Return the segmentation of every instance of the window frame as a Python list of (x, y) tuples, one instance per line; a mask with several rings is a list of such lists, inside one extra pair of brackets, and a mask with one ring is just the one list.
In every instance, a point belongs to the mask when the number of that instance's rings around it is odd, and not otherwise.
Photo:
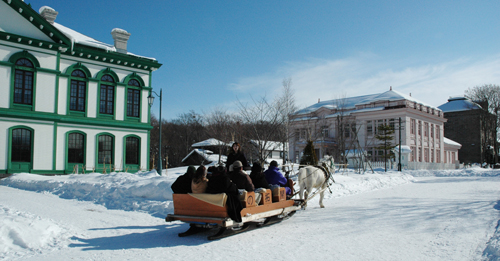
[[(141, 137), (140, 137), (136, 135), (128, 135), (123, 138), (124, 150), (124, 159), (123, 157), (124, 163), (124, 167), (125, 167), (124, 171), (128, 171), (129, 170), (134, 171), (134, 172), (139, 170), (140, 169), (141, 161)], [(137, 149), (136, 154), (137, 163), (129, 163), (127, 162), (128, 158), (128, 142), (127, 144), (128, 139), (136, 139), (137, 141)]]
[[(78, 166), (78, 173), (82, 172), (83, 173), (86, 168), (87, 155), (87, 135), (85, 132), (79, 131), (68, 131), (66, 134), (65, 153), (66, 151), (65, 158), (65, 173), (76, 173), (75, 170), (75, 166), (79, 165)], [(83, 162), (69, 162), (70, 160), (70, 153), (69, 149), (70, 135), (73, 135), (71, 134), (76, 134), (83, 135)]]
[[(103, 76), (99, 78), (99, 88), (97, 100), (98, 100), (97, 109), (97, 115), (101, 117), (104, 117), (115, 118), (116, 112), (116, 79), (110, 74), (104, 74)], [(103, 101), (102, 93), (103, 89), (103, 86), (106, 90), (105, 97), (104, 103), (105, 101), (105, 112), (101, 112), (101, 104)], [(112, 90), (112, 92), (111, 96), (112, 100), (110, 101), (109, 100), (109, 91)], [(103, 79), (107, 77), (108, 77), (113, 80), (111, 81), (107, 81)], [(107, 112), (110, 108), (108, 107), (111, 107), (111, 113)], [(111, 102), (111, 106), (109, 103)]]
[[(36, 57), (27, 51), (23, 51), (14, 54), (10, 56), (9, 61), (11, 64), (11, 70), (10, 93), (10, 108), (18, 110), (23, 110), (34, 111), (36, 107), (36, 92), (37, 72), (40, 67), (40, 65)], [(31, 84), (31, 104), (19, 103), (15, 102), (16, 76), (17, 71), (29, 72), (32, 73)], [(33, 67), (22, 66), (24, 65), (18, 65), (17, 62), (22, 59), (25, 59), (31, 63)]]
[[(96, 169), (97, 171), (101, 171), (110, 172), (114, 170), (115, 161), (116, 155), (116, 138), (113, 134), (105, 132), (106, 133), (100, 133), (96, 135), (96, 139), (95, 162)], [(100, 143), (99, 139), (103, 136), (107, 136), (111, 137), (111, 158), (110, 162), (100, 163)]]
[[(27, 126), (19, 125), (21, 126), (14, 126), (8, 129), (8, 133), (9, 137), (8, 146), (8, 161), (7, 172), (10, 173), (27, 172), (31, 172), (33, 167), (34, 153), (35, 133), (34, 129)], [(30, 151), (29, 155), (30, 157), (30, 161), (13, 161), (13, 145), (14, 140), (13, 135), (15, 131), (20, 129), (30, 131)]]
[[(124, 118), (129, 121), (140, 122), (142, 117), (142, 107), (143, 105), (142, 100), (143, 96), (142, 92), (144, 85), (144, 84), (141, 78), (137, 76), (133, 76), (135, 77), (127, 77), (125, 83), (126, 84), (125, 95)], [(138, 115), (136, 116), (132, 116), (128, 114), (129, 110), (129, 91), (137, 92), (138, 96), (138, 98), (137, 96), (138, 102), (137, 106), (138, 108)], [(134, 81), (138, 83), (137, 85), (132, 85), (130, 84)], [(134, 102), (132, 102), (132, 106), (134, 106)]]
[[(69, 107), (68, 107), (70, 114), (86, 114), (87, 110), (88, 88), (88, 77), (84, 71), (80, 69), (76, 69), (71, 72), (69, 82), (69, 94), (68, 92), (69, 99), (68, 104), (69, 102)], [(76, 101), (75, 107), (76, 105), (76, 109), (72, 109), (72, 101), (73, 95), (72, 91), (74, 86), (78, 87), (77, 88), (77, 93), (75, 98), (77, 102)], [(82, 110), (78, 109), (79, 105), (82, 105), (79, 101), (81, 99), (80, 94), (81, 89), (82, 91), (83, 89), (84, 94), (83, 101), (83, 108)], [(73, 75), (77, 72), (82, 72), (85, 78), (77, 76)], [(81, 85), (82, 84), (84, 88), (80, 89)], [(76, 83), (75, 85), (72, 83)]]

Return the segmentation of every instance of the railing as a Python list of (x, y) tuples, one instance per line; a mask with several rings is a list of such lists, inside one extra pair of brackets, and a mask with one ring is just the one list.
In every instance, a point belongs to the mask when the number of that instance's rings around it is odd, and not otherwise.
[[(403, 171), (404, 169), (411, 170), (435, 170), (456, 169), (463, 168), (463, 164), (455, 163), (439, 163), (419, 162), (410, 162), (402, 165)], [(399, 168), (397, 162), (388, 162), (384, 166), (384, 162), (370, 162), (373, 169), (374, 168), (385, 168), (386, 165), (387, 169), (396, 170)], [(368, 169), (368, 164), (369, 163), (365, 162), (365, 168)], [(353, 168), (352, 164), (349, 164), (349, 168)]]

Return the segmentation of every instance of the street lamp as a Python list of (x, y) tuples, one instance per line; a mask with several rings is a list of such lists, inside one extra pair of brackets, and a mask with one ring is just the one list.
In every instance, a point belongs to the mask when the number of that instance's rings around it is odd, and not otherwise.
[(151, 107), (153, 105), (154, 99), (156, 97), (152, 96), (153, 92), (160, 100), (160, 104), (159, 121), (159, 157), (159, 162), (157, 170), (160, 176), (161, 174), (162, 176), (162, 160), (161, 151), (162, 145), (161, 147), (162, 128), (162, 118), (161, 114), (162, 108), (162, 89), (160, 89), (160, 93), (159, 96), (156, 92), (152, 91), (151, 92), (149, 96), (147, 97), (149, 106)]

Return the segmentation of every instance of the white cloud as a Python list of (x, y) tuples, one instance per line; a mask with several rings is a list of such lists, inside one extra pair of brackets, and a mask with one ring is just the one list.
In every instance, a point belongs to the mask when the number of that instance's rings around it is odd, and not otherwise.
[(287, 77), (291, 77), (298, 107), (308, 106), (318, 101), (318, 99), (327, 100), (345, 96), (349, 97), (388, 91), (390, 86), (402, 93), (410, 94), (417, 99), (434, 106), (438, 106), (446, 102), (450, 96), (463, 95), (465, 90), (471, 87), (484, 84), (500, 84), (500, 55), (498, 54), (485, 58), (460, 58), (450, 61), (433, 64), (405, 66), (403, 61), (389, 62), (382, 57), (366, 54), (355, 57), (335, 60), (328, 60), (312, 59), (308, 61), (288, 63), (270, 74), (244, 78), (228, 87), (239, 97), (246, 97), (251, 95), (255, 97), (265, 96), (270, 98), (278, 95), (282, 88), (281, 81)]

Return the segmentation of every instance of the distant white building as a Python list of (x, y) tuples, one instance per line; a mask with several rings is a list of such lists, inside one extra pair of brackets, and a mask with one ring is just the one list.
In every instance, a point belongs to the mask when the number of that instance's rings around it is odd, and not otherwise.
[(182, 163), (185, 165), (205, 165), (205, 166), (218, 164), (219, 160), (220, 158), (221, 162), (227, 162), (227, 156), (223, 155), (215, 154), (211, 151), (210, 150), (198, 149), (193, 149), (183, 160), (182, 158)]
[[(115, 41), (114, 45), (107, 44), (86, 36), (55, 22), (58, 12), (49, 7), (42, 7), (39, 14), (22, 0), (0, 0), (0, 141), (0, 174), (22, 172), (59, 174), (89, 171), (133, 171), (149, 169), (150, 110), (147, 99), (152, 90), (152, 73), (162, 65), (153, 58), (147, 58), (127, 52), (127, 41), (130, 34), (121, 29), (113, 29), (111, 34)], [(70, 12), (59, 15), (71, 16)]]
[[(313, 141), (318, 158), (328, 155), (334, 156), (337, 163), (343, 156), (346, 150), (362, 150), (370, 161), (382, 161), (384, 152), (377, 148), (381, 143), (376, 137), (378, 130), (378, 126), (385, 124), (395, 127), (396, 131), (391, 142), (395, 147), (401, 139), (401, 145), (409, 147), (411, 151), (408, 155), (407, 162), (419, 162), (419, 168), (425, 168), (434, 164), (455, 163), (458, 158), (458, 151), (457, 146), (448, 146), (445, 142), (443, 125), (446, 121), (441, 110), (417, 100), (410, 96), (399, 93), (392, 89), (383, 93), (323, 101), (296, 112), (292, 117), (292, 122), (290, 132), (294, 134), (290, 142), (290, 152), (292, 160), (298, 162), (302, 155), (307, 140)], [(401, 117), (401, 135), (398, 121)]]
[(275, 141), (254, 140), (250, 140), (246, 156), (249, 163), (257, 161), (260, 159), (259, 155), (262, 155), (266, 163), (269, 163), (274, 160), (281, 164), (283, 160), (287, 155), (286, 151), (285, 154), (283, 148), (283, 143)]

